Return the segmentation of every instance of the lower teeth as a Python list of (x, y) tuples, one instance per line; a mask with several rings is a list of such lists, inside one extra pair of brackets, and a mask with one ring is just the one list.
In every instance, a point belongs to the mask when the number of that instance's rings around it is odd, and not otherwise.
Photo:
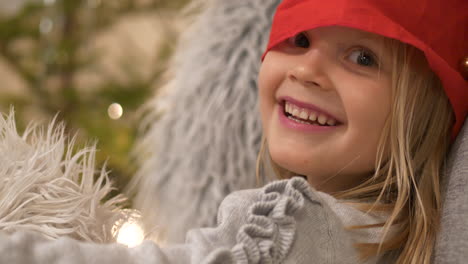
[(296, 122), (304, 124), (313, 125), (325, 126), (326, 125), (322, 125), (317, 122), (308, 122), (297, 119), (291, 116), (286, 116), (290, 119)]

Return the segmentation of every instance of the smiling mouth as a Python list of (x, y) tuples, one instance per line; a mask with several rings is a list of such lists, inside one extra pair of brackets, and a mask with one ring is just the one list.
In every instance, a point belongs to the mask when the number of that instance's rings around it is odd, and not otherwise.
[(313, 110), (300, 107), (286, 100), (282, 103), (284, 115), (289, 119), (302, 124), (321, 126), (327, 126), (331, 127), (340, 125), (340, 122), (333, 118), (325, 114), (318, 111)]

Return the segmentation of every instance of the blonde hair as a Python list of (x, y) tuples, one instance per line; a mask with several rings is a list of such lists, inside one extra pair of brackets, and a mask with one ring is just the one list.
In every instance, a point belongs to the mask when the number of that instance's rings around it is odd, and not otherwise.
[[(439, 223), (441, 201), (439, 184), (445, 158), (450, 142), (450, 134), (454, 119), (453, 111), (439, 79), (431, 70), (423, 54), (420, 50), (396, 40), (386, 39), (385, 44), (391, 53), (392, 59), (392, 108), (383, 130), (376, 155), (375, 172), (363, 183), (351, 189), (333, 195), (338, 198), (355, 200), (359, 202), (359, 209), (376, 212), (383, 211), (389, 214), (388, 220), (382, 224), (384, 235), (380, 244), (361, 243), (356, 245), (363, 259), (393, 250), (399, 252), (397, 263), (430, 263)], [(289, 178), (293, 174), (273, 163), (266, 149), (266, 140), (264, 137), (257, 161), (257, 176), (261, 175), (262, 170), (268, 161), (278, 178)], [(388, 235), (390, 227), (399, 229), (393, 236)], [(376, 226), (355, 226), (348, 229), (372, 228)], [(371, 198), (375, 203), (368, 203)]]

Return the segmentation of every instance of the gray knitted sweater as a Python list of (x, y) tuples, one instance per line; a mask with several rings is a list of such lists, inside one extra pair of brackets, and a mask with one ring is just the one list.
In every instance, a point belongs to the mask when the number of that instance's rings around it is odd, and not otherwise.
[[(162, 248), (149, 240), (132, 249), (116, 244), (93, 244), (80, 242), (67, 238), (61, 238), (57, 240), (47, 240), (36, 234), (19, 232), (12, 235), (0, 234), (0, 263), (14, 263), (18, 264), (35, 263), (53, 264), (64, 263), (87, 263), (91, 264), (122, 263), (201, 263), (210, 264), (221, 263), (225, 264), (236, 263), (359, 263), (353, 242), (376, 242), (379, 238), (379, 230), (364, 230), (351, 233), (345, 230), (344, 226), (355, 224), (371, 224), (381, 222), (382, 218), (365, 214), (348, 205), (339, 202), (331, 196), (312, 189), (304, 179), (296, 177), (291, 179), (273, 182), (260, 189), (238, 191), (228, 196), (222, 203), (219, 210), (217, 227), (192, 230), (188, 233), (185, 244)], [(364, 263), (382, 263), (388, 260), (374, 258)]]

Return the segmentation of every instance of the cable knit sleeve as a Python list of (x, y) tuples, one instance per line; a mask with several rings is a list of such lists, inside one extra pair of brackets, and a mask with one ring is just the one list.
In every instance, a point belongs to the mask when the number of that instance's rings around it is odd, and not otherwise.
[(228, 196), (222, 203), (219, 211), (217, 227), (192, 230), (188, 233), (185, 244), (161, 248), (152, 242), (147, 241), (137, 247), (129, 249), (122, 245), (112, 244), (107, 245), (84, 243), (67, 238), (55, 240), (47, 240), (31, 233), (16, 233), (10, 236), (0, 234), (0, 263), (45, 263), (49, 264), (70, 263), (112, 264), (119, 263), (183, 263), (226, 264), (243, 263), (247, 264), (266, 263), (309, 263), (312, 257), (319, 263), (340, 263), (335, 261), (337, 245), (344, 244), (340, 250), (341, 254), (350, 253), (347, 260), (352, 261), (352, 253), (342, 239), (337, 241), (336, 236), (339, 232), (335, 225), (341, 225), (323, 206), (318, 195), (308, 185), (306, 181), (300, 178), (293, 179), (274, 182), (261, 189), (236, 192)]

